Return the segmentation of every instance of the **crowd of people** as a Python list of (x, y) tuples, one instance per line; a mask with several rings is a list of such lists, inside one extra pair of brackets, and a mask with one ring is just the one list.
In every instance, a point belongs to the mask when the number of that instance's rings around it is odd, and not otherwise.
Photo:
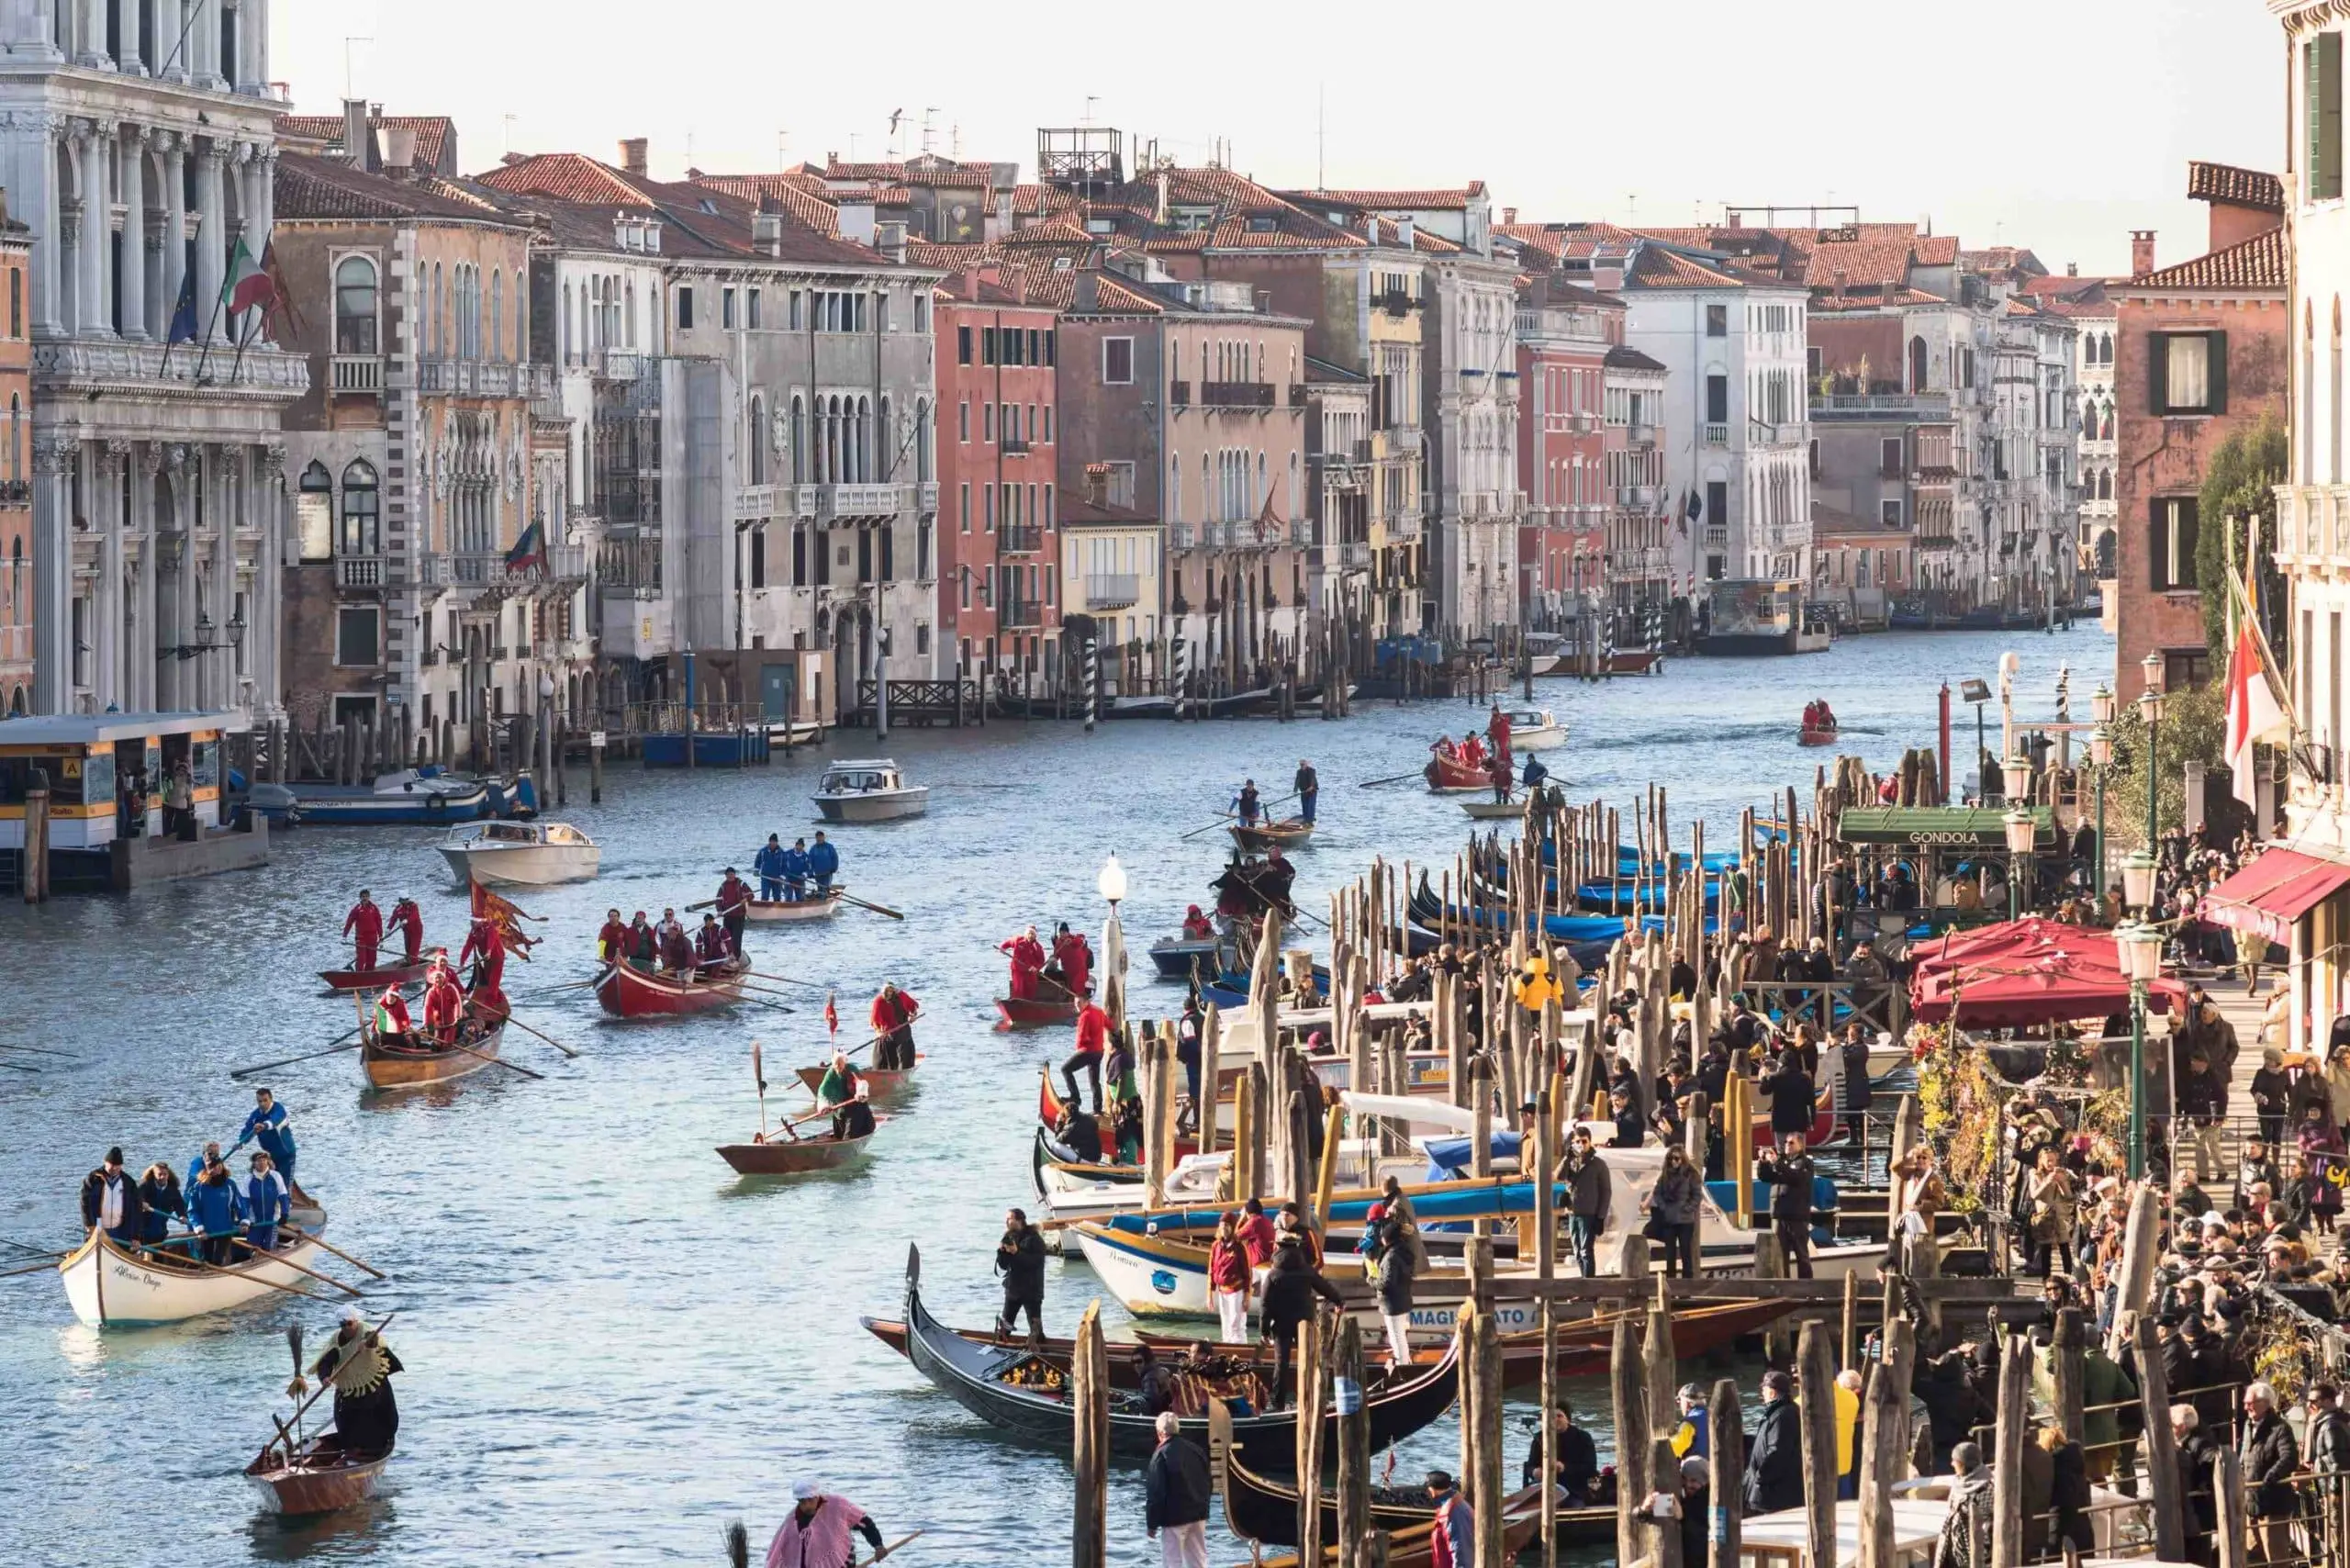
[[(262, 1088), (235, 1140), (225, 1152), (216, 1140), (189, 1161), (184, 1180), (167, 1161), (154, 1161), (135, 1178), (129, 1173), (121, 1148), (114, 1147), (81, 1183), (80, 1210), (84, 1230), (101, 1232), (120, 1249), (190, 1259), (217, 1269), (244, 1263), (289, 1243), (295, 1204), (308, 1201), (294, 1181), (298, 1149), (289, 1112), (270, 1089)], [(242, 1182), (233, 1172), (229, 1159), (250, 1143), (256, 1145)]]

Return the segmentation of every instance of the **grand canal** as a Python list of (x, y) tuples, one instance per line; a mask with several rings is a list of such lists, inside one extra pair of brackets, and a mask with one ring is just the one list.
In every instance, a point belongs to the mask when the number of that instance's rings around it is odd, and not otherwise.
[[(576, 1061), (509, 1035), (509, 1051), (546, 1081), (492, 1070), (438, 1094), (367, 1098), (347, 1053), (267, 1077), (296, 1113), (304, 1182), (333, 1212), (330, 1238), (391, 1272), (366, 1294), (403, 1360), (401, 1450), (377, 1503), (304, 1527), (259, 1516), (238, 1474), (285, 1407), (284, 1325), (299, 1313), (316, 1341), (331, 1310), (291, 1301), (168, 1329), (98, 1334), (74, 1325), (53, 1275), (0, 1281), (0, 1563), (50, 1564), (718, 1562), (722, 1524), (744, 1518), (760, 1550), (802, 1475), (855, 1497), (894, 1535), (926, 1527), (908, 1562), (988, 1565), (1066, 1561), (1067, 1457), (1014, 1445), (971, 1418), (858, 1327), (859, 1314), (897, 1315), (909, 1244), (922, 1247), (926, 1300), (949, 1322), (985, 1324), (997, 1302), (988, 1263), (1005, 1206), (1025, 1203), (1036, 1064), (1068, 1051), (1066, 1031), (1006, 1036), (991, 1030), (1000, 939), (1027, 922), (1101, 923), (1095, 870), (1112, 850), (1130, 869), (1127, 928), (1138, 945), (1172, 927), (1225, 856), (1221, 834), (1202, 833), (1247, 776), (1279, 796), (1302, 756), (1321, 771), (1323, 830), (1301, 858), (1300, 902), (1311, 911), (1372, 857), (1449, 859), (1468, 824), (1452, 801), (1360, 781), (1414, 771), (1431, 736), (1481, 722), (1469, 705), (1362, 705), (1348, 722), (1021, 725), (892, 734), (886, 749), (934, 790), (926, 820), (840, 832), (845, 879), (908, 921), (852, 911), (824, 928), (751, 932), (759, 969), (836, 987), (849, 1028), (885, 978), (922, 999), (922, 1081), (862, 1170), (779, 1185), (737, 1182), (712, 1151), (755, 1123), (748, 1047), (763, 1041), (771, 1082), (823, 1047), (821, 991), (789, 1014), (760, 1008), (670, 1025), (608, 1024), (584, 991), (558, 994), (521, 1015), (584, 1053)], [(118, 1141), (135, 1170), (232, 1137), (252, 1097), (228, 1070), (319, 1046), (352, 1024), (352, 1003), (319, 995), (312, 973), (338, 960), (341, 917), (359, 888), (420, 898), (431, 942), (460, 938), (464, 902), (423, 830), (302, 831), (283, 836), (266, 870), (111, 897), (0, 907), (0, 1037), (76, 1053), (34, 1076), (0, 1070), (0, 1236), (52, 1247), (73, 1239), (78, 1181)], [(1820, 658), (1675, 663), (1662, 678), (1537, 685), (1571, 735), (1548, 759), (1572, 798), (1632, 802), (1650, 779), (1670, 787), (1676, 834), (1697, 813), (1723, 844), (1739, 809), (1813, 774), (1794, 736), (1803, 702), (1826, 695), (1873, 767), (1932, 740), (1937, 686), (1994, 675), (2002, 648), (2020, 654), (2020, 710), (2046, 717), (2058, 663), (2073, 666), (2076, 712), (2111, 662), (2111, 642), (2087, 628), (2061, 634), (1896, 634), (1845, 642)], [(601, 880), (520, 897), (548, 938), (509, 991), (585, 978), (601, 915), (701, 900), (771, 832), (808, 833), (817, 756), (751, 771), (652, 774), (615, 766), (598, 807), (575, 772), (570, 819), (605, 845)], [(1137, 1472), (1113, 1475), (1112, 1561), (1149, 1563)], [(1092, 1289), (1082, 1263), (1051, 1266), (1046, 1326), (1068, 1333)], [(1404, 1447), (1399, 1479), (1455, 1453), (1449, 1419)], [(1571, 1395), (1604, 1428), (1604, 1391), (1595, 1383)], [(1244, 1562), (1248, 1548), (1210, 1527), (1214, 1559)], [(1141, 968), (1137, 1010), (1173, 1005)], [(1953, 751), (1966, 756), (1973, 725), (1961, 708)], [(845, 734), (832, 755), (865, 753), (871, 737)]]

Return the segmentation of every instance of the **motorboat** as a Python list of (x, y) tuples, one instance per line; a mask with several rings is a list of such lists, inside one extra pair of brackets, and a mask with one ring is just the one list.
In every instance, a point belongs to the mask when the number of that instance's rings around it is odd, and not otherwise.
[(825, 820), (838, 823), (870, 823), (924, 815), (929, 787), (906, 783), (901, 768), (890, 758), (834, 761), (826, 768), (813, 800)]
[(407, 825), (450, 823), (533, 813), (538, 804), (534, 788), (527, 774), (511, 786), (480, 778), (447, 774), (432, 765), (379, 775), (371, 784), (353, 786), (257, 784), (251, 792), (250, 807), (277, 825)]
[(1513, 753), (1531, 752), (1555, 749), (1565, 745), (1566, 730), (1548, 710), (1521, 709), (1504, 712), (1510, 725), (1509, 743)]
[(459, 879), (487, 885), (543, 885), (595, 879), (599, 869), (600, 849), (586, 833), (565, 823), (490, 821), (467, 823), (451, 829), (440, 850)]

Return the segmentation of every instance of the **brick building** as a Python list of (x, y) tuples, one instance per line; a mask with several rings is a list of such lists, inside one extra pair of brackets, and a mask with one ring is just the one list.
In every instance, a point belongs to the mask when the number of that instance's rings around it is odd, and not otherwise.
[(2118, 303), (2115, 345), (2115, 506), (2119, 543), (2115, 622), (2120, 689), (2135, 690), (2139, 665), (2150, 651), (2162, 654), (2172, 689), (2200, 684), (2210, 676), (2200, 599), (2205, 590), (2194, 566), (2200, 528), (2198, 496), (2210, 454), (2234, 431), (2266, 420), (2285, 420), (2289, 400), (2290, 332), (2281, 183), (2271, 174), (2200, 162), (2190, 165), (2189, 195), (2207, 203), (2210, 214), (2207, 253), (2167, 267), (2156, 267), (2153, 232), (2133, 233), (2132, 277), (2109, 290)]
[(939, 618), (952, 642), (953, 666), (961, 673), (1004, 674), (1057, 667), (1060, 618), (1057, 380), (1058, 313), (1041, 291), (1033, 298), (1024, 274), (990, 263), (949, 276), (937, 289), (934, 314), (938, 355)]
[(1583, 608), (1585, 590), (1598, 590), (1608, 548), (1609, 519), (1617, 499), (1637, 500), (1653, 513), (1662, 479), (1621, 485), (1610, 483), (1605, 409), (1607, 355), (1622, 341), (1626, 310), (1621, 301), (1546, 273), (1522, 274), (1518, 286), (1516, 366), (1518, 386), (1517, 477), (1526, 505), (1518, 533), (1519, 591), (1530, 628), (1554, 630)]

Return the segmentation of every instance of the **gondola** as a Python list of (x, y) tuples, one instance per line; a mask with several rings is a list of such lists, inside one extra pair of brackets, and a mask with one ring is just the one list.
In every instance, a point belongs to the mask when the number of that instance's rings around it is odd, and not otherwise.
[[(738, 1174), (753, 1176), (789, 1175), (844, 1166), (863, 1153), (872, 1140), (873, 1132), (859, 1137), (840, 1138), (828, 1134), (799, 1137), (782, 1132), (771, 1138), (761, 1137), (748, 1143), (718, 1147), (717, 1151)], [(889, 1118), (876, 1118), (876, 1131)]]
[[(1235, 1455), (1225, 1461), (1222, 1489), (1226, 1526), (1234, 1535), (1264, 1545), (1294, 1547), (1297, 1543), (1301, 1493), (1296, 1479), (1261, 1474)], [(1428, 1561), (1425, 1536), (1435, 1517), (1435, 1508), (1422, 1487), (1372, 1486), (1369, 1527), (1391, 1533), (1390, 1564)], [(1615, 1542), (1617, 1520), (1613, 1473), (1603, 1477), (1605, 1506), (1559, 1508), (1555, 1516), (1558, 1541), (1573, 1546)], [(1540, 1491), (1529, 1485), (1504, 1500), (1504, 1562), (1512, 1562), (1540, 1527)], [(1320, 1537), (1326, 1544), (1337, 1540), (1337, 1498), (1334, 1488), (1322, 1492)], [(1408, 1532), (1420, 1542), (1416, 1555), (1396, 1556), (1393, 1538)]]
[(273, 1444), (243, 1472), (269, 1512), (289, 1517), (319, 1515), (352, 1506), (374, 1496), (377, 1479), (391, 1456), (391, 1450), (371, 1453), (343, 1450), (330, 1432), (308, 1440), (292, 1452)]
[(381, 965), (366, 969), (350, 969), (319, 971), (319, 979), (331, 991), (341, 992), (374, 990), (386, 986), (412, 984), (424, 979), (430, 968), (429, 961), (421, 960), (411, 964)]
[(1000, 1014), (999, 1029), (1023, 1029), (1074, 1023), (1080, 1005), (1077, 998), (1064, 996), (1059, 998), (997, 998), (995, 1003)]
[(836, 888), (825, 893), (796, 900), (754, 900), (745, 906), (745, 920), (752, 924), (795, 924), (827, 919), (838, 913), (843, 902), (843, 890)]
[(681, 980), (623, 963), (612, 965), (596, 985), (596, 994), (606, 1012), (623, 1018), (693, 1014), (732, 1006), (741, 999), (748, 960), (738, 958), (729, 965), (713, 969), (695, 979)]
[(1227, 831), (1243, 850), (1256, 852), (1276, 846), (1287, 852), (1306, 846), (1314, 833), (1315, 824), (1298, 818), (1289, 818), (1278, 822), (1263, 821), (1251, 824), (1232, 823)]
[[(1015, 1435), (1069, 1450), (1073, 1439), (1073, 1406), (1065, 1394), (1069, 1366), (1025, 1346), (954, 1330), (933, 1319), (919, 1298), (919, 1249), (909, 1247), (904, 1350), (916, 1368), (969, 1411)], [(1433, 1367), (1414, 1367), (1400, 1378), (1385, 1375), (1367, 1383), (1364, 1405), (1373, 1449), (1406, 1438), (1438, 1419), (1456, 1396), (1456, 1354), (1449, 1352)], [(1294, 1410), (1234, 1416), (1232, 1423), (1233, 1450), (1261, 1464), (1280, 1464), (1293, 1460), (1297, 1434)], [(1153, 1418), (1119, 1393), (1114, 1371), (1107, 1425), (1111, 1453), (1134, 1463), (1146, 1462), (1158, 1445)], [(1212, 1372), (1192, 1388), (1200, 1399), (1247, 1388), (1252, 1411), (1262, 1403), (1261, 1381), (1246, 1372), (1236, 1381)], [(1188, 1415), (1181, 1420), (1185, 1435), (1206, 1447), (1209, 1423), (1204, 1415)], [(1336, 1450), (1336, 1413), (1327, 1439)]]
[(462, 1038), (461, 1047), (426, 1042), (420, 1034), (386, 1040), (370, 1025), (364, 1027), (360, 1063), (369, 1086), (379, 1091), (413, 1089), (463, 1079), (492, 1066), (498, 1057), (504, 1025), (502, 1021), (487, 1031)]
[[(892, 1070), (856, 1068), (856, 1080), (867, 1086), (867, 1099), (876, 1103), (886, 1102), (908, 1085), (912, 1069)], [(811, 1096), (817, 1094), (829, 1068), (822, 1066), (796, 1068), (795, 1075), (808, 1089)], [(917, 1054), (917, 1065), (927, 1056)]]

